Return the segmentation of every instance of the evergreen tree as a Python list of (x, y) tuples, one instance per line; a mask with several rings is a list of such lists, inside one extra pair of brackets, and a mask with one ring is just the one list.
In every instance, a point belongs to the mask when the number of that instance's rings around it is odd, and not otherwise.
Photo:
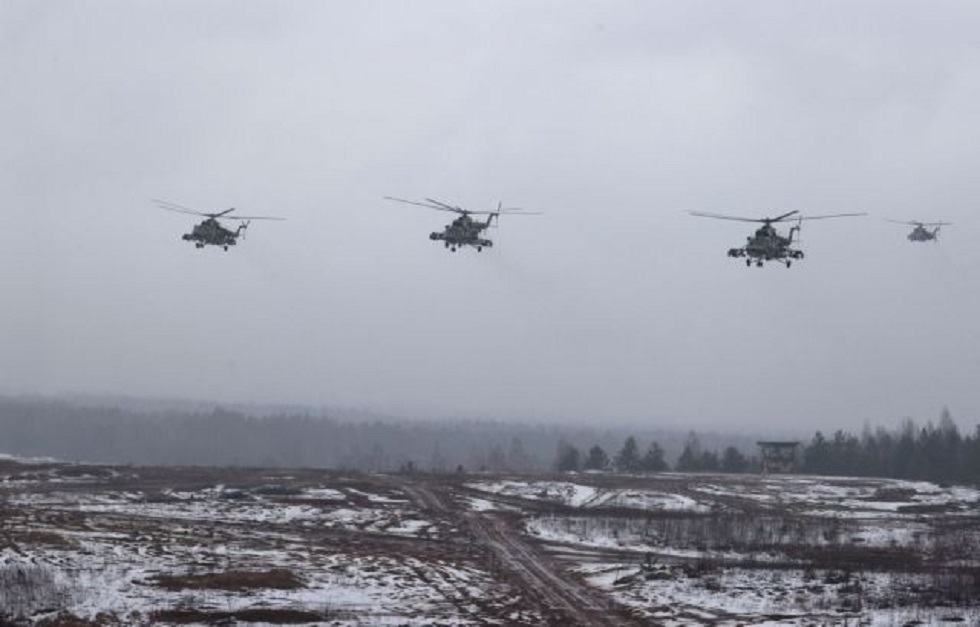
[(522, 440), (515, 436), (511, 441), (507, 456), (507, 465), (509, 470), (514, 471), (526, 472), (532, 469), (533, 465), (530, 458), (526, 452)]
[(430, 469), (435, 472), (443, 472), (447, 469), (448, 463), (446, 456), (442, 451), (438, 443), (434, 445), (430, 460)]
[(894, 468), (894, 476), (898, 478), (910, 478), (916, 475), (915, 462), (916, 452), (916, 427), (914, 423), (911, 419), (906, 419), (903, 423), (901, 429), (896, 445)]
[(657, 441), (652, 441), (647, 451), (639, 463), (639, 469), (644, 472), (662, 472), (670, 469), (664, 458), (664, 452)]
[(819, 429), (815, 434), (809, 446), (804, 449), (803, 460), (803, 471), (814, 474), (827, 474), (831, 467), (831, 457), (830, 446)]
[(944, 406), (940, 419), (938, 430), (940, 462), (938, 463), (939, 469), (938, 479), (944, 481), (951, 481), (964, 476), (962, 472), (962, 438), (948, 408)]
[(640, 458), (636, 441), (633, 436), (629, 436), (626, 440), (623, 447), (617, 455), (614, 464), (617, 471), (624, 472), (635, 472), (639, 470), (640, 462)]
[(600, 471), (609, 469), (610, 461), (608, 455), (599, 445), (595, 445), (589, 449), (583, 468), (586, 470), (593, 470)]
[(684, 448), (675, 465), (676, 470), (680, 472), (698, 472), (701, 468), (700, 464), (702, 456), (700, 444), (696, 434), (692, 430), (689, 434)]
[(554, 466), (557, 471), (562, 472), (578, 471), (581, 466), (581, 457), (579, 449), (569, 444), (562, 439), (558, 444), (558, 449), (556, 459)]
[(715, 451), (702, 451), (701, 455), (698, 462), (698, 471), (705, 472), (717, 472), (720, 468), (720, 464), (717, 452)]
[(745, 473), (748, 469), (748, 461), (744, 455), (734, 446), (728, 446), (723, 453), (721, 463), (721, 470), (728, 473)]
[(507, 465), (506, 457), (503, 450), (500, 445), (495, 443), (491, 448), (487, 456), (486, 463), (487, 469), (493, 471), (501, 471), (506, 469)]

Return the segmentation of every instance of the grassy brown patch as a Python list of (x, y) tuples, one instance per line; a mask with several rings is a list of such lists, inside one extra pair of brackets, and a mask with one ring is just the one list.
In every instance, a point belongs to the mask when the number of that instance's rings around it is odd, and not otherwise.
[(304, 624), (321, 622), (330, 618), (322, 613), (302, 610), (290, 609), (256, 608), (240, 610), (233, 612), (173, 609), (156, 611), (151, 614), (154, 623), (177, 624), (198, 624), (202, 623), (211, 624), (234, 622), (278, 624)]
[(20, 532), (12, 532), (7, 535), (11, 540), (19, 544), (34, 545), (39, 545), (54, 548), (72, 548), (76, 546), (76, 542), (72, 539), (53, 532), (41, 531), (24, 531)]
[(218, 573), (214, 573), (179, 575), (161, 575), (156, 577), (152, 583), (171, 591), (210, 589), (236, 591), (258, 589), (273, 589), (288, 590), (301, 588), (305, 586), (305, 582), (291, 571), (283, 569), (272, 569), (264, 571), (230, 571)]

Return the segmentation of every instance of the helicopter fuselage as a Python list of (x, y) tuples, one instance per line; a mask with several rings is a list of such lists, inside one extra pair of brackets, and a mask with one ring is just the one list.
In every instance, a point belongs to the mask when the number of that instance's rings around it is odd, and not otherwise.
[(442, 232), (432, 232), (429, 237), (432, 241), (443, 241), (445, 246), (453, 251), (462, 246), (471, 246), (480, 251), (485, 247), (492, 247), (493, 243), (490, 239), (481, 237), (481, 233), (490, 226), (494, 214), (489, 216), (486, 222), (475, 220), (465, 213), (446, 226)]
[(936, 241), (938, 238), (938, 233), (941, 227), (937, 227), (931, 231), (923, 226), (920, 225), (915, 227), (915, 228), (908, 236), (909, 241), (915, 242)]
[(193, 227), (192, 232), (182, 235), (183, 241), (190, 241), (194, 242), (197, 248), (202, 248), (208, 245), (218, 246), (227, 250), (229, 246), (234, 246), (245, 227), (244, 223), (234, 230), (223, 227), (215, 218), (210, 218)]
[(761, 267), (766, 261), (779, 261), (789, 267), (793, 259), (799, 259), (803, 257), (803, 252), (792, 247), (793, 237), (800, 227), (792, 227), (788, 236), (782, 236), (771, 224), (766, 224), (755, 231), (753, 235), (748, 237), (745, 247), (729, 249), (728, 255), (732, 257), (745, 257), (747, 265), (756, 265)]

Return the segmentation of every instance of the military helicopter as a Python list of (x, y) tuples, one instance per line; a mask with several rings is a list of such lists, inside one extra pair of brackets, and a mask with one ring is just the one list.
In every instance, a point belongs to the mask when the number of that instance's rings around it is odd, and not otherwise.
[[(194, 226), (191, 233), (182, 234), (182, 239), (186, 241), (193, 241), (196, 248), (200, 249), (208, 245), (220, 246), (226, 251), (237, 243), (238, 238), (243, 238), (251, 220), (284, 220), (284, 218), (264, 216), (234, 216), (228, 215), (236, 209), (232, 208), (223, 211), (214, 213), (200, 212), (169, 201), (154, 199), (158, 207), (169, 211), (206, 217), (207, 219)], [(232, 230), (225, 227), (219, 222), (218, 218), (241, 221), (236, 229)]]
[[(814, 216), (800, 216), (798, 209), (773, 218), (746, 218), (713, 213), (689, 212), (693, 216), (727, 220), (762, 223), (752, 236), (748, 236), (746, 245), (741, 248), (733, 248), (728, 251), (728, 257), (746, 258), (746, 265), (762, 267), (766, 261), (777, 261), (790, 268), (793, 260), (803, 259), (804, 255), (803, 251), (793, 247), (794, 237), (801, 229), (802, 221), (807, 220), (860, 216), (867, 215), (863, 213), (849, 213)], [(791, 219), (797, 223), (790, 228), (788, 235), (782, 236), (772, 224), (781, 222)]]
[[(935, 222), (927, 223), (916, 221), (909, 221), (887, 220), (889, 222), (914, 226), (913, 231), (907, 236), (909, 241), (915, 242), (938, 241), (938, 236), (941, 226), (950, 225), (953, 223), (941, 222)], [(927, 227), (936, 227), (930, 231)]]
[[(425, 198), (423, 202), (385, 196), (384, 199), (458, 214), (458, 216), (440, 232), (432, 232), (429, 236), (430, 241), (444, 241), (444, 246), (454, 252), (459, 248), (466, 246), (474, 247), (479, 252), (494, 245), (491, 240), (482, 236), (482, 232), (491, 226), (495, 217), (499, 222), (499, 216), (503, 214), (518, 215), (535, 215), (540, 212), (525, 212), (517, 208), (504, 208), (499, 202), (496, 211), (472, 211), (429, 198)], [(474, 220), (471, 215), (488, 215), (486, 221)]]

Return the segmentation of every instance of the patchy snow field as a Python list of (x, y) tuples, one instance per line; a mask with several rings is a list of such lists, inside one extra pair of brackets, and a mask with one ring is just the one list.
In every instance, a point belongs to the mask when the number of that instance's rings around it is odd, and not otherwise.
[(322, 624), (339, 625), (576, 624), (633, 624), (798, 625), (855, 623), (881, 625), (931, 624), (946, 621), (980, 625), (980, 490), (923, 483), (852, 478), (701, 475), (622, 476), (602, 473), (545, 477), (462, 475), (422, 477), (347, 474), (308, 470), (102, 467), (0, 459), (0, 621), (18, 619), (27, 624), (74, 620), (75, 625), (188, 624)]
[(456, 533), (451, 523), (422, 511), (384, 478), (307, 473), (302, 477), (255, 477), (255, 471), (215, 470), (213, 478), (200, 469), (122, 469), (24, 466), (13, 462), (0, 465), (0, 611), (5, 618), (21, 618), (32, 624), (63, 614), (104, 624), (212, 623), (232, 619), (245, 623), (312, 622), (345, 625), (378, 624), (399, 625), (534, 622), (539, 616), (523, 602), (519, 590), (494, 578), (466, 544), (446, 543)]
[(618, 507), (656, 511), (708, 511), (708, 507), (694, 499), (681, 494), (649, 490), (623, 489), (611, 489), (579, 484), (567, 481), (499, 481), (495, 482), (472, 482), (465, 485), (469, 488), (490, 494), (559, 504), (571, 507), (598, 508), (611, 508)]
[(653, 476), (573, 475), (561, 480), (519, 480), (471, 481), (464, 486), (483, 499), (504, 498), (511, 507), (526, 502), (523, 528), (592, 585), (608, 592), (617, 603), (628, 607), (639, 620), (667, 624), (788, 624), (839, 623), (846, 619), (884, 625), (929, 624), (947, 620), (980, 625), (980, 490), (898, 480), (797, 476), (686, 475), (667, 473)]

